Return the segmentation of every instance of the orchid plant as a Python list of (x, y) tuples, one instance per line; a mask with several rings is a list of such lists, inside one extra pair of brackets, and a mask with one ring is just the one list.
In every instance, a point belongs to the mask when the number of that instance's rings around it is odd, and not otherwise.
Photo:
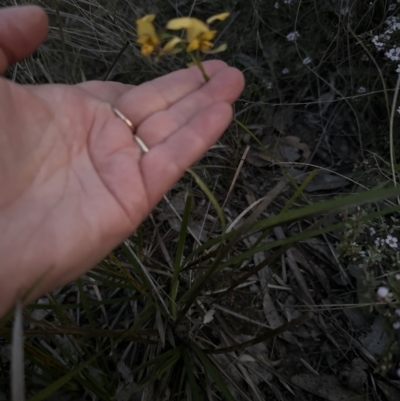
[(159, 34), (154, 26), (155, 14), (150, 14), (146, 15), (136, 21), (137, 31), (137, 43), (141, 45), (141, 53), (147, 57), (154, 54), (157, 59), (163, 55), (174, 54), (184, 51), (191, 57), (193, 65), (197, 65), (201, 71), (205, 80), (209, 80), (201, 63), (200, 52), (207, 54), (214, 54), (226, 50), (227, 45), (223, 44), (214, 49), (213, 41), (218, 31), (209, 26), (216, 21), (223, 21), (229, 17), (229, 13), (225, 12), (210, 17), (204, 22), (196, 18), (188, 17), (170, 19), (165, 28), (173, 31), (186, 30), (186, 39), (167, 33)]

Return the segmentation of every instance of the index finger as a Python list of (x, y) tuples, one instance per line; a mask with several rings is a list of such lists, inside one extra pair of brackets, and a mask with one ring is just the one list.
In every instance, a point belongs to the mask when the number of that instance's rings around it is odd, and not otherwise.
[[(176, 71), (138, 86), (121, 96), (113, 106), (119, 110), (137, 127), (146, 119), (151, 115), (159, 111), (166, 110), (173, 104), (185, 97), (189, 94), (197, 90), (206, 83), (198, 67), (191, 67), (189, 68)], [(224, 62), (217, 60), (211, 60), (203, 63), (207, 75), (211, 78), (221, 70), (229, 67)]]

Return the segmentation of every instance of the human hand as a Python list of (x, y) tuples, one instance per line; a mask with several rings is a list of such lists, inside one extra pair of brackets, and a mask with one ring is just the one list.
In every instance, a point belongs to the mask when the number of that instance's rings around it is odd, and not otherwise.
[[(243, 90), (243, 78), (240, 72), (219, 61), (211, 61), (203, 64), (211, 80), (205, 84), (200, 72), (194, 67), (174, 72), (136, 87), (113, 82), (87, 82), (73, 86), (61, 85), (22, 86), (0, 77), (0, 225), (2, 232), (0, 239), (0, 317), (43, 276), (30, 298), (34, 298), (47, 291), (72, 280), (91, 268), (135, 229), (190, 165), (200, 158), (225, 130), (232, 118), (231, 104)], [(47, 17), (38, 7), (27, 6), (0, 10), (0, 73), (5, 71), (7, 65), (29, 55), (45, 37), (47, 29)], [(143, 155), (125, 122), (114, 115), (112, 107), (116, 108), (132, 121), (138, 134), (151, 150)]]

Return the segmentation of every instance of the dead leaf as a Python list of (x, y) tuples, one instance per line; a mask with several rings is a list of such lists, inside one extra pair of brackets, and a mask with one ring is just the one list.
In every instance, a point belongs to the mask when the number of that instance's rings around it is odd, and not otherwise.
[(308, 159), (311, 153), (309, 148), (306, 144), (302, 143), (301, 142), (300, 138), (299, 138), (295, 136), (286, 136), (284, 138), (287, 144), (288, 144), (291, 146), (295, 147), (303, 152), (303, 157), (306, 159)]
[(400, 389), (390, 385), (389, 384), (382, 381), (377, 380), (376, 382), (385, 395), (388, 401), (396, 401), (400, 400)]
[(273, 375), (267, 371), (265, 366), (252, 356), (249, 354), (243, 354), (238, 357), (240, 361), (247, 369), (250, 377), (254, 384), (258, 386), (260, 383), (267, 382), (271, 382), (273, 379)]
[(382, 316), (378, 316), (372, 325), (371, 330), (367, 335), (360, 339), (360, 341), (365, 348), (374, 356), (381, 355), (384, 351), (392, 342), (393, 334), (389, 334), (387, 329), (385, 320)]
[(291, 382), (306, 391), (323, 398), (324, 399), (330, 401), (363, 401), (364, 397), (359, 395), (348, 389), (344, 388), (336, 377), (327, 375), (316, 376), (312, 374), (299, 374), (301, 375), (296, 375), (291, 378)]
[(132, 372), (125, 363), (124, 361), (120, 360), (117, 364), (117, 369), (119, 373), (120, 373), (125, 382), (125, 383), (129, 383), (133, 382), (133, 377)]
[(293, 120), (293, 106), (288, 106), (290, 107), (281, 107), (277, 109), (273, 116), (272, 121), (272, 125), (274, 129), (275, 129), (282, 134), (285, 134), (287, 127), (288, 127), (292, 124)]
[(364, 385), (367, 380), (367, 374), (364, 370), (368, 369), (368, 365), (365, 361), (360, 358), (355, 358), (352, 362), (350, 371), (342, 371), (342, 375), (341, 378), (343, 378), (349, 388), (359, 394), (364, 394)]
[(329, 247), (325, 242), (318, 238), (312, 238), (304, 241), (304, 243), (308, 245), (309, 249), (315, 254), (316, 251), (328, 261), (332, 260), (332, 252)]
[[(207, 241), (208, 237), (208, 231), (204, 229), (204, 225), (200, 222), (195, 221), (191, 221), (187, 224), (192, 233), (202, 242), (203, 242)], [(167, 219), (170, 226), (174, 231), (179, 232), (180, 232), (181, 226), (181, 220), (176, 217), (168, 217)]]
[(325, 291), (329, 294), (330, 292), (330, 283), (328, 278), (324, 271), (319, 267), (319, 265), (314, 263), (310, 260), (306, 259), (306, 257), (296, 248), (292, 248), (291, 250), (294, 257), (297, 263), (301, 264), (303, 266), (310, 272), (314, 274), (319, 280)]
[(266, 149), (258, 149), (254, 147), (250, 148), (249, 152), (246, 158), (246, 161), (256, 166), (261, 167), (281, 161), (284, 162), (294, 162), (298, 160), (302, 157), (306, 159), (310, 156), (310, 148), (305, 144), (297, 137), (293, 136), (287, 136), (279, 138), (271, 135), (267, 135), (263, 137), (262, 142)]
[[(283, 318), (278, 312), (272, 299), (268, 291), (268, 287), (266, 285), (263, 290), (263, 311), (269, 325), (274, 329), (284, 324), (286, 322)], [(301, 345), (294, 335), (288, 331), (283, 333), (279, 336), (288, 342), (293, 344), (301, 348)]]
[(207, 311), (204, 316), (203, 319), (203, 324), (207, 324), (211, 322), (214, 319), (215, 309), (210, 309), (212, 310)]
[[(311, 192), (332, 190), (341, 188), (348, 184), (348, 180), (344, 177), (334, 174), (332, 174), (327, 171), (323, 170), (319, 170), (312, 180), (305, 189), (305, 192)], [(302, 171), (294, 168), (288, 168), (288, 173), (293, 176), (298, 184), (304, 183), (302, 182), (307, 178), (309, 174)]]

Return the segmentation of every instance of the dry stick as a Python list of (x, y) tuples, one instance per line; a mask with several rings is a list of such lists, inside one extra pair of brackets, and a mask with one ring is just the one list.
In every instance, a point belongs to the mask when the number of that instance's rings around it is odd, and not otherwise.
[(108, 81), (108, 79), (113, 70), (121, 57), (129, 45), (129, 41), (127, 41), (121, 49), (117, 56), (116, 57), (112, 65), (111, 65), (104, 78), (103, 81)]
[[(399, 73), (396, 85), (394, 97), (393, 99), (391, 112), (389, 126), (390, 151), (391, 167), (394, 186), (398, 185), (397, 184), (396, 173), (396, 162), (393, 131), (393, 126), (394, 118), (396, 110), (396, 104), (399, 92), (400, 80), (400, 75)], [(399, 205), (400, 203), (400, 199), (398, 196), (397, 198)]]
[(242, 168), (245, 161), (247, 157), (247, 155), (250, 149), (250, 146), (246, 146), (246, 147), (241, 158), (238, 166), (236, 171), (229, 189), (225, 199), (221, 207), (222, 208), (224, 208), (228, 201), (233, 190)]
[(221, 354), (234, 351), (238, 351), (242, 350), (259, 343), (273, 338), (286, 331), (294, 328), (305, 323), (314, 317), (314, 313), (309, 312), (289, 322), (284, 324), (276, 329), (270, 330), (265, 334), (248, 341), (228, 347), (216, 349), (212, 349), (204, 350), (205, 353), (210, 354)]
[[(287, 259), (290, 269), (295, 277), (296, 280), (299, 286), (302, 291), (306, 296), (307, 300), (312, 304), (314, 304), (314, 301), (309, 291), (305, 280), (294, 258), (292, 251), (289, 249), (287, 249), (286, 252)], [(281, 226), (273, 228), (273, 230), (275, 235), (278, 240), (286, 239), (286, 237)]]
[(259, 204), (267, 198), (265, 197), (261, 197), (263, 198), (260, 198), (251, 204), (239, 214), (231, 224), (227, 227), (226, 231), (227, 233), (233, 230), (233, 229), (237, 224), (248, 212), (254, 208)]
[[(236, 182), (238, 178), (242, 168), (245, 160), (250, 149), (250, 146), (246, 146), (234, 176), (231, 183), (230, 187), (223, 203), (221, 207), (221, 209), (223, 209), (227, 203), (234, 188), (236, 184)], [(216, 221), (211, 228), (209, 235), (210, 236), (213, 231), (215, 227)]]

